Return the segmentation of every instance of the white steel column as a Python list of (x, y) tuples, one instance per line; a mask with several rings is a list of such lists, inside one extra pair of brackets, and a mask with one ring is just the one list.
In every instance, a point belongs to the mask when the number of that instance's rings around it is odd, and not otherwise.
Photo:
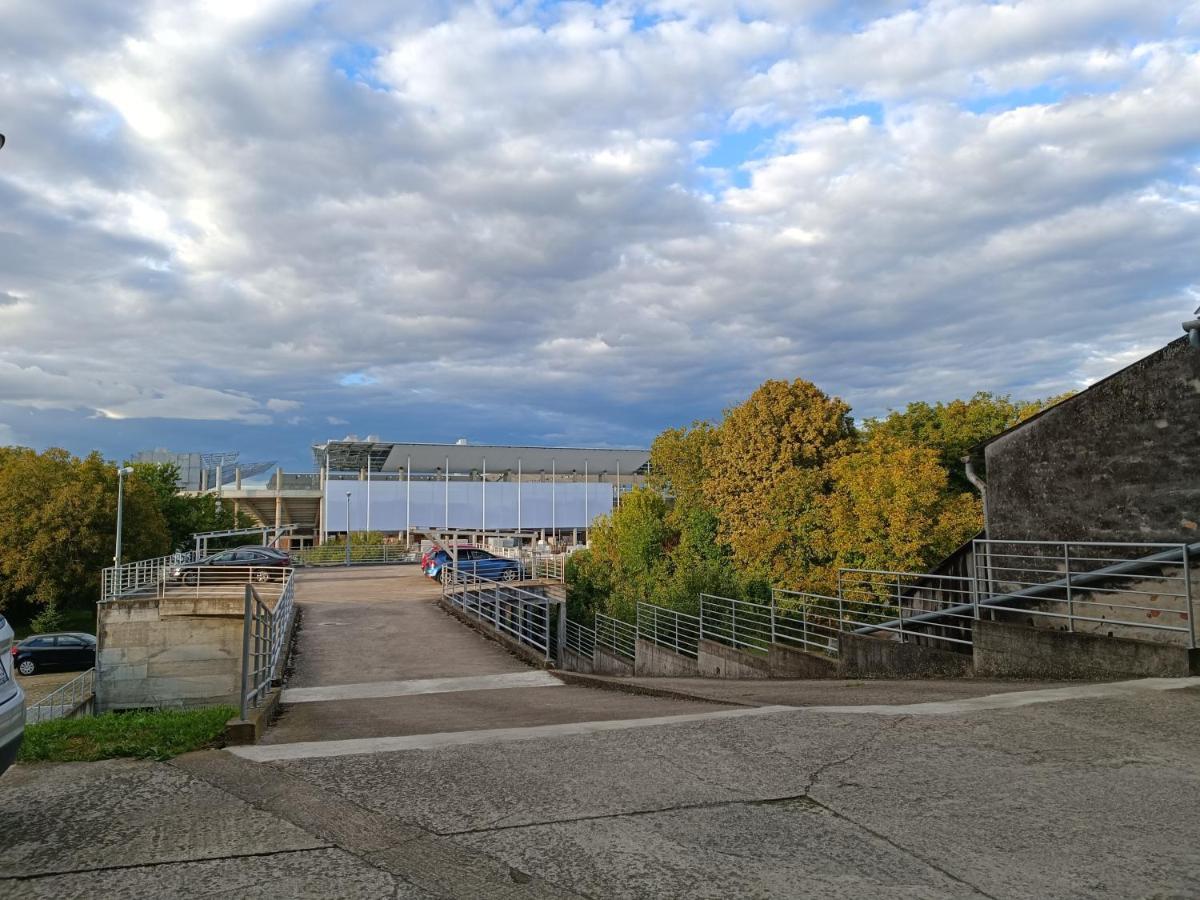
[(619, 458), (616, 463), (616, 507), (620, 506), (621, 493), (620, 482), (620, 471)]
[(371, 499), (371, 462), (370, 451), (368, 448), (367, 455), (367, 463), (366, 470), (367, 474), (366, 495), (366, 532), (370, 533)]
[(522, 460), (519, 456), (518, 461), (518, 485), (517, 508), (517, 529), (519, 532), (522, 528)]
[(448, 455), (445, 459), (444, 482), (444, 513), (445, 521), (444, 528), (449, 531), (449, 498), (448, 494), (449, 488), (449, 466)]
[(482, 529), (485, 533), (485, 544), (486, 542), (486, 477), (487, 473), (486, 464), (486, 457), (482, 457), (481, 493), (482, 519)]
[(406, 546), (411, 547), (411, 456), (408, 456), (406, 465)]
[(587, 530), (590, 523), (590, 519), (588, 513), (588, 495), (589, 491), (588, 476), (588, 462), (585, 457), (584, 466), (584, 505), (585, 509), (584, 532), (584, 544), (587, 545)]
[(552, 533), (556, 536), (556, 460), (552, 457)]

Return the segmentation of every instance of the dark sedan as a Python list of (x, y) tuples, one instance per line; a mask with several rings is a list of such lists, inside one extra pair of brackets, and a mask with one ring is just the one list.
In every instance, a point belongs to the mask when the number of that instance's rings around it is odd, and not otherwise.
[(91, 634), (71, 632), (35, 635), (26, 638), (15, 644), (12, 649), (14, 668), (22, 676), (31, 676), (41, 671), (58, 670), (84, 670), (94, 667), (96, 654), (96, 638)]
[(285, 577), (284, 570), (292, 566), (290, 557), (286, 552), (266, 547), (244, 547), (219, 552), (198, 561), (177, 566), (171, 572), (172, 577), (187, 584), (194, 584), (210, 580), (206, 574), (216, 570), (242, 568), (251, 570), (247, 580), (266, 581), (281, 580)]

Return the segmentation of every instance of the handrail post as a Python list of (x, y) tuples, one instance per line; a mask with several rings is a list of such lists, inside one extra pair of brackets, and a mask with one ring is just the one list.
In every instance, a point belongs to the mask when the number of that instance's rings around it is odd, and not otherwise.
[(896, 589), (897, 607), (900, 637), (901, 644), (904, 642), (904, 618), (903, 599), (900, 575), (896, 576)]
[(699, 640), (704, 641), (704, 594), (701, 592), (699, 600)]
[(772, 591), (770, 601), (769, 611), (770, 615), (770, 640), (771, 644), (776, 644), (776, 619), (775, 596), (774, 591)]
[(247, 699), (249, 680), (250, 624), (251, 619), (252, 585), (246, 584), (245, 591), (242, 651), (242, 668), (240, 706), (240, 716), (244, 721), (247, 716)]
[(1183, 572), (1185, 584), (1185, 601), (1190, 633), (1190, 646), (1193, 650), (1197, 649), (1197, 632), (1195, 611), (1193, 605), (1193, 601), (1190, 568), (1190, 545), (1184, 544), (1182, 550)]
[(1068, 613), (1068, 632), (1075, 632), (1073, 615), (1074, 609), (1071, 574), (1071, 569), (1069, 549), (1069, 545), (1065, 541), (1062, 546), (1063, 548), (1063, 556), (1065, 568), (1066, 594)]

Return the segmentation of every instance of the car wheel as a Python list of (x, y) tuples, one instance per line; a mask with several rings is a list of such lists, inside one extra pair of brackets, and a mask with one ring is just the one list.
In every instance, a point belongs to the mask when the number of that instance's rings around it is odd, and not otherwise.
[(38, 667), (34, 660), (26, 658), (20, 661), (17, 666), (17, 671), (24, 676), (31, 676), (36, 674)]
[(254, 572), (253, 579), (255, 581), (261, 583), (268, 581), (270, 577), (270, 573), (260, 569)]
[(519, 579), (519, 573), (517, 569), (513, 568), (509, 568), (504, 570), (501, 576), (502, 580), (507, 581), (514, 581)]

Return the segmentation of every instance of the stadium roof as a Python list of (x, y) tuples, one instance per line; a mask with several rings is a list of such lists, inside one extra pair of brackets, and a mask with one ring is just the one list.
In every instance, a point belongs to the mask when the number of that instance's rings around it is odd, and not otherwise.
[(330, 471), (357, 471), (367, 468), (369, 458), (371, 471), (399, 472), (411, 462), (413, 472), (427, 473), (444, 471), (448, 463), (450, 472), (459, 474), (474, 471), (502, 472), (522, 470), (527, 473), (556, 471), (561, 474), (587, 471), (592, 474), (613, 473), (644, 474), (649, 458), (649, 449), (633, 449), (550, 447), (472, 444), (407, 443), (373, 440), (362, 440), (353, 437), (340, 440), (330, 440), (312, 447), (317, 468), (323, 468), (328, 458)]

